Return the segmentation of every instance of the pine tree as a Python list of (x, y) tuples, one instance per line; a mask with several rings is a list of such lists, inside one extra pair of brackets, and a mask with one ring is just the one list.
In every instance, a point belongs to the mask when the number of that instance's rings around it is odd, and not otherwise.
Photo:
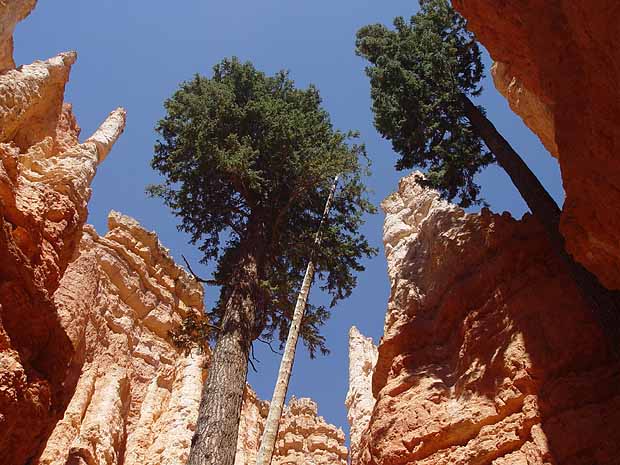
[(436, 189), (448, 200), (456, 199), (463, 208), (480, 202), (480, 186), (476, 183), (475, 175), (488, 165), (497, 162), (507, 173), (537, 220), (543, 225), (551, 245), (577, 284), (609, 338), (611, 345), (617, 348), (620, 337), (620, 313), (617, 296), (603, 287), (596, 278), (567, 254), (559, 228), (561, 211), (556, 203), (522, 159), (487, 118), (483, 108), (474, 104), (469, 97), (477, 97), (482, 91), (480, 84), (484, 71), (480, 49), (473, 34), (466, 29), (466, 20), (452, 8), (447, 0), (420, 0), (420, 11), (407, 22), (402, 16), (394, 19), (394, 30), (378, 24), (363, 27), (357, 32), (356, 52), (371, 63), (365, 70), (371, 81), (371, 95), (376, 127), (381, 134), (392, 142), (393, 149), (400, 155), (396, 165), (398, 170), (416, 167), (426, 169), (425, 185)]
[[(197, 425), (190, 452), (190, 465), (233, 465), (241, 407), (252, 343), (258, 338), (285, 341), (307, 261), (313, 250), (314, 238), (334, 176), (341, 175), (341, 187), (334, 199), (329, 224), (323, 230), (323, 247), (314, 254), (314, 264), (323, 291), (331, 295), (331, 306), (349, 296), (356, 283), (355, 273), (363, 270), (361, 258), (377, 254), (360, 232), (364, 214), (374, 212), (362, 180), (369, 171), (364, 145), (354, 143), (357, 133), (334, 130), (316, 87), (298, 89), (285, 71), (269, 77), (251, 65), (233, 58), (224, 60), (214, 67), (212, 77), (197, 76), (185, 83), (165, 103), (166, 114), (156, 127), (160, 135), (151, 165), (164, 176), (163, 183), (149, 188), (149, 193), (162, 199), (181, 220), (179, 229), (188, 233), (203, 253), (203, 262), (216, 261), (213, 282), (221, 287), (219, 300), (208, 315), (216, 337), (210, 369), (204, 386)], [(329, 316), (329, 308), (309, 304), (299, 333), (313, 357), (317, 351), (328, 353), (320, 328)]]

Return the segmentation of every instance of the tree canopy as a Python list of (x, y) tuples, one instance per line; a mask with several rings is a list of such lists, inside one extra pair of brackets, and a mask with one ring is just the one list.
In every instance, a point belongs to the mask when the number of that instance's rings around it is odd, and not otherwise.
[[(147, 188), (150, 194), (161, 198), (181, 220), (179, 229), (190, 234), (192, 243), (197, 244), (203, 254), (203, 262), (216, 261), (215, 281), (220, 287), (220, 300), (208, 314), (215, 325), (221, 320), (230, 285), (230, 277), (237, 264), (241, 248), (250, 246), (257, 257), (260, 294), (256, 296), (256, 336), (284, 341), (307, 262), (312, 252), (314, 238), (334, 176), (340, 175), (342, 181), (334, 201), (329, 220), (323, 230), (323, 246), (313, 255), (322, 290), (331, 295), (331, 305), (349, 296), (356, 283), (355, 273), (364, 270), (360, 260), (377, 253), (360, 231), (364, 215), (376, 211), (368, 199), (363, 179), (368, 173), (368, 161), (363, 144), (356, 143), (357, 133), (336, 131), (322, 106), (318, 90), (312, 85), (305, 89), (297, 89), (285, 70), (268, 77), (250, 64), (231, 57), (214, 66), (212, 77), (197, 76), (183, 84), (165, 104), (166, 115), (155, 127), (161, 138), (156, 143), (152, 166), (164, 176), (163, 183)], [(309, 304), (301, 334), (313, 357), (316, 350), (327, 351), (320, 327), (329, 316), (328, 308)]]
[(473, 177), (483, 168), (494, 161), (494, 157), (472, 126), (464, 110), (461, 95), (477, 96), (482, 90), (479, 83), (483, 76), (481, 53), (473, 35), (465, 29), (466, 22), (449, 4), (447, 0), (420, 0), (420, 12), (407, 21), (401, 17), (394, 19), (394, 30), (380, 24), (364, 26), (357, 33), (356, 52), (371, 64), (365, 69), (371, 83), (371, 95), (376, 127), (381, 134), (392, 142), (393, 148), (400, 156), (396, 166), (398, 170), (416, 167), (427, 169), (425, 184), (438, 190), (451, 201), (456, 198), (463, 207), (479, 202), (480, 189)]

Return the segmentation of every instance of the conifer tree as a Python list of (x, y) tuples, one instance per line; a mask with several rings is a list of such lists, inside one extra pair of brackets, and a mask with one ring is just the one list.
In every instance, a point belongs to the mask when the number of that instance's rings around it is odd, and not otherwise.
[[(156, 127), (160, 136), (151, 165), (163, 175), (163, 183), (149, 188), (150, 194), (161, 198), (180, 219), (180, 229), (190, 234), (191, 240), (203, 253), (203, 262), (215, 261), (214, 283), (220, 286), (219, 300), (209, 314), (216, 340), (207, 379), (204, 385), (198, 420), (189, 458), (190, 465), (234, 465), (239, 420), (252, 342), (261, 337), (268, 341), (285, 341), (307, 262), (314, 247), (314, 239), (334, 177), (340, 175), (341, 187), (334, 198), (328, 224), (322, 229), (322, 247), (312, 256), (322, 291), (331, 295), (331, 306), (349, 296), (356, 283), (356, 273), (363, 270), (361, 259), (376, 254), (360, 231), (364, 215), (374, 211), (363, 183), (368, 167), (364, 146), (354, 142), (357, 133), (334, 130), (316, 87), (298, 89), (285, 71), (268, 77), (252, 65), (233, 58), (224, 60), (214, 67), (212, 77), (197, 76), (182, 85), (165, 104), (166, 114)], [(329, 317), (329, 308), (309, 303), (299, 332), (311, 354), (328, 352), (320, 328)]]
[(461, 206), (466, 207), (480, 202), (480, 188), (474, 176), (491, 163), (497, 163), (506, 171), (533, 214), (545, 229), (551, 245), (580, 289), (583, 296), (590, 305), (613, 347), (617, 348), (620, 340), (620, 313), (617, 294), (606, 290), (592, 274), (571, 258), (565, 250), (564, 239), (559, 230), (560, 208), (519, 155), (486, 117), (484, 108), (473, 103), (470, 97), (477, 97), (482, 91), (480, 84), (484, 72), (480, 49), (473, 34), (466, 29), (466, 21), (451, 6), (448, 0), (420, 0), (420, 11), (408, 21), (401, 17), (395, 18), (393, 30), (381, 24), (367, 25), (357, 32), (356, 52), (371, 64), (365, 70), (370, 79), (372, 103), (376, 129), (390, 141), (399, 158), (395, 167), (399, 170), (416, 167), (426, 169), (425, 185), (436, 189), (448, 200), (456, 199)]

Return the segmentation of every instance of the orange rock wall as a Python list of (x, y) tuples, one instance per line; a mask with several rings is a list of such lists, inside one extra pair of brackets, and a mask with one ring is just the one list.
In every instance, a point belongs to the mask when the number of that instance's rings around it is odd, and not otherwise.
[(76, 386), (63, 417), (56, 425), (37, 463), (43, 465), (87, 464), (91, 465), (176, 464), (185, 462), (197, 415), (201, 387), (205, 374), (206, 356), (198, 353), (185, 355), (170, 343), (168, 331), (178, 325), (187, 311), (202, 311), (202, 288), (194, 279), (176, 265), (154, 234), (145, 230), (130, 218), (111, 212), (108, 221), (109, 232), (101, 238), (91, 226), (85, 226), (78, 258), (70, 264), (54, 297), (60, 321), (76, 351), (67, 378), (68, 384)]
[(568, 276), (564, 275), (555, 257), (551, 256), (541, 228), (529, 216), (520, 221), (484, 210), (479, 214), (469, 214), (439, 199), (437, 194), (414, 183), (414, 175), (402, 179), (398, 191), (382, 203), (386, 214), (384, 237), (392, 290), (372, 386), (376, 403), (362, 442), (358, 463), (371, 465), (482, 464), (507, 465), (558, 464), (609, 465), (618, 463), (617, 449), (620, 442), (620, 364), (610, 359), (602, 343), (603, 337)]
[[(620, 196), (620, 126), (617, 121), (620, 110), (620, 50), (617, 44), (620, 28), (617, 18), (620, 13), (620, 3), (615, 0), (576, 1), (572, 0), (507, 0), (499, 2), (492, 0), (453, 0), (453, 5), (469, 20), (469, 27), (488, 50), (494, 60), (502, 63), (503, 73), (509, 76), (503, 82), (515, 80), (525, 93), (536, 97), (537, 103), (549, 111), (552, 121), (542, 126), (554, 132), (554, 141), (550, 141), (548, 130), (537, 131), (550, 150), (557, 146), (566, 198), (561, 225), (569, 251), (609, 288), (620, 289)], [(534, 119), (542, 117), (539, 112), (533, 113), (527, 110), (521, 114), (532, 129), (541, 126)]]
[(68, 104), (63, 104), (64, 91), (76, 54), (71, 52), (15, 69), (12, 57), (12, 32), (16, 22), (28, 14), (36, 2), (17, 0), (0, 4), (0, 70), (0, 121), (0, 274), (0, 465), (22, 464), (37, 453), (69, 401), (70, 381), (67, 385), (66, 373), (75, 351), (60, 321), (58, 310), (52, 298), (69, 263), (75, 256), (87, 213), (86, 205), (91, 193), (89, 187), (97, 168), (124, 127), (124, 111), (118, 110), (112, 114), (96, 134), (83, 143), (78, 143), (79, 129)]

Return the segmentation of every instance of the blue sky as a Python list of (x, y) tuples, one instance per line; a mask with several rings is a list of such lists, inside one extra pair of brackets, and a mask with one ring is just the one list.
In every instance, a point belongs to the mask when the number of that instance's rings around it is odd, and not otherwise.
[[(389, 143), (381, 138), (372, 125), (368, 81), (364, 74), (364, 62), (354, 54), (355, 31), (367, 23), (391, 23), (393, 16), (414, 14), (418, 4), (413, 0), (393, 0), (382, 2), (368, 0), (308, 1), (273, 0), (197, 1), (132, 0), (128, 1), (40, 0), (33, 14), (16, 28), (14, 57), (19, 65), (46, 58), (70, 49), (78, 52), (65, 99), (73, 104), (84, 138), (88, 137), (108, 113), (119, 105), (129, 111), (126, 131), (100, 169), (94, 182), (89, 221), (101, 233), (105, 233), (107, 214), (112, 208), (137, 219), (149, 230), (154, 230), (179, 262), (182, 253), (195, 265), (195, 272), (207, 276), (210, 268), (197, 265), (199, 254), (176, 228), (177, 220), (158, 200), (145, 197), (144, 186), (159, 180), (149, 165), (156, 136), (152, 128), (163, 113), (162, 103), (180, 83), (198, 73), (207, 74), (222, 57), (235, 55), (270, 74), (285, 67), (299, 86), (317, 85), (336, 128), (360, 130), (373, 164), (373, 175), (368, 181), (376, 205), (396, 188), (401, 174), (393, 169), (395, 158)], [(353, 296), (339, 305), (324, 330), (332, 355), (310, 360), (305, 348), (299, 347), (288, 395), (313, 397), (319, 404), (319, 413), (329, 421), (347, 430), (344, 400), (348, 386), (347, 332), (352, 324), (377, 341), (381, 335), (389, 290), (383, 248), (378, 256), (368, 262)], [(489, 118), (519, 152), (558, 202), (564, 200), (557, 163), (508, 107), (488, 78), (480, 102), (487, 107)], [(499, 168), (491, 167), (480, 176), (484, 196), (495, 212), (510, 211), (518, 218), (527, 209), (508, 178)], [(258, 373), (250, 373), (249, 381), (262, 398), (270, 399), (280, 359), (258, 342), (256, 349)], [(363, 230), (374, 246), (381, 247), (383, 213), (370, 217)], [(206, 289), (208, 303), (215, 299), (215, 289)]]

